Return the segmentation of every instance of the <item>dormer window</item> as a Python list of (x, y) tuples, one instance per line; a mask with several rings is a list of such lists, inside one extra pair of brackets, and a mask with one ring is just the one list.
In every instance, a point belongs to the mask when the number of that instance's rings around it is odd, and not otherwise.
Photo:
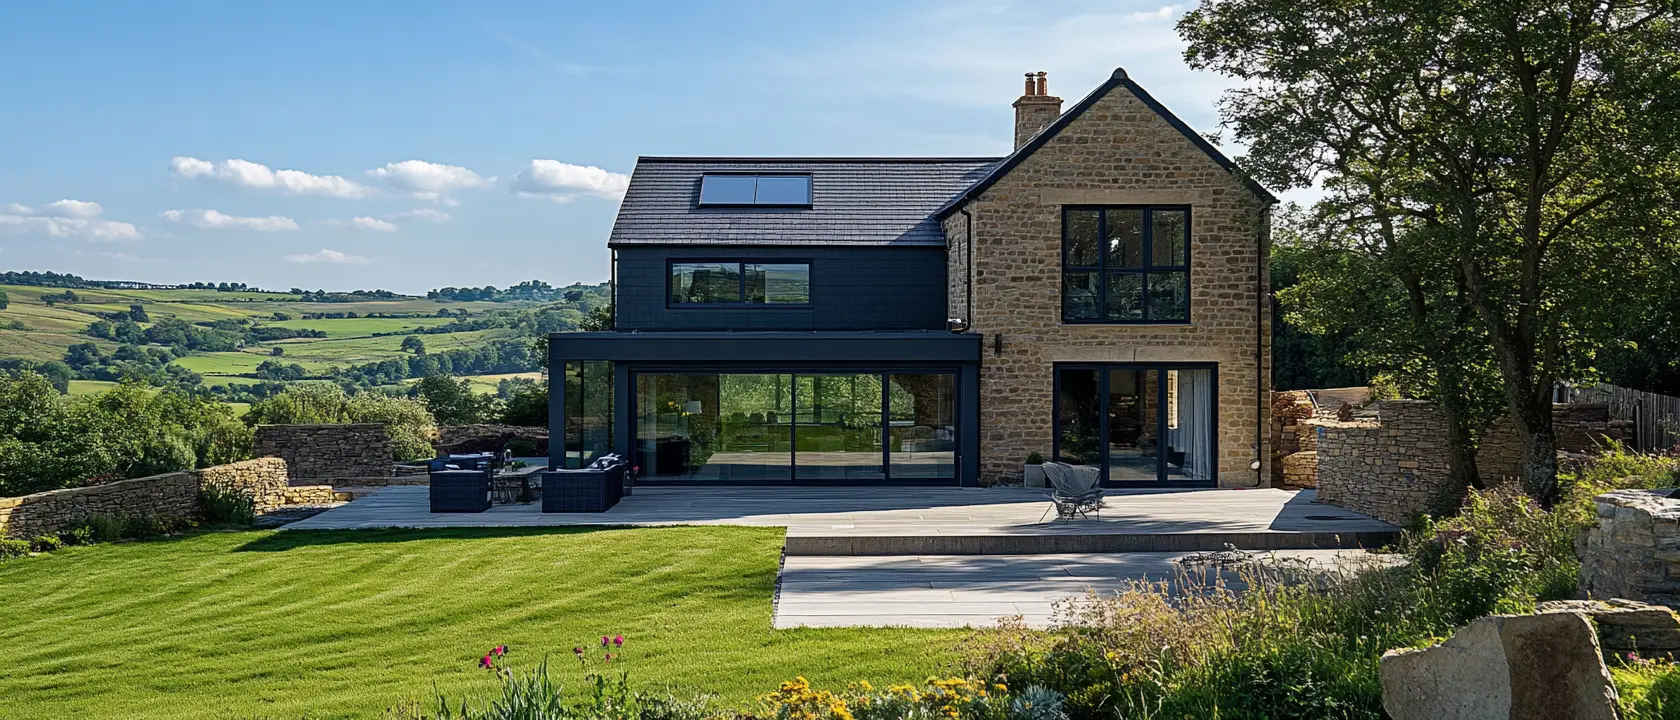
[(706, 174), (702, 176), (698, 205), (702, 207), (810, 207), (812, 203), (812, 177), (808, 174)]

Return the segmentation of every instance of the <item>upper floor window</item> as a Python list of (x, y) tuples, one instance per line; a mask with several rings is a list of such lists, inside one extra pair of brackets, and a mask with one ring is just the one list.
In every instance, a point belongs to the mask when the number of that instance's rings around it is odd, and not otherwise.
[(1120, 206), (1112, 207), (1066, 207), (1063, 211), (1063, 280), (1062, 315), (1065, 323), (1181, 323), (1189, 321), (1189, 208), (1182, 206)]
[(701, 262), (673, 262), (670, 266), (670, 301), (673, 306), (738, 305), (809, 305), (809, 287), (810, 265), (804, 262), (755, 263), (705, 261)]
[(812, 203), (812, 177), (807, 174), (786, 175), (724, 174), (706, 174), (702, 176), (699, 200), (699, 206), (748, 206), (809, 207)]

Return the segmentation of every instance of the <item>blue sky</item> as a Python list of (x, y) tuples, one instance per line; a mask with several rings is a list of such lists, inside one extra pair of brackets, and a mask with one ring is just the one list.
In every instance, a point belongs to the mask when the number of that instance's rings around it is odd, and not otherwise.
[(1199, 131), (1218, 131), (1215, 102), (1228, 80), (1185, 68), (1172, 26), (1186, 6), (1154, 2), (540, 2), (60, 2), (0, 3), (0, 269), (73, 272), (87, 277), (161, 282), (234, 281), (270, 288), (383, 288), (414, 293), (448, 285), (503, 285), (534, 278), (557, 284), (605, 280), (609, 257), (604, 244), (625, 182), (637, 155), (999, 155), (1009, 150), (1013, 102), (1025, 71), (1047, 70), (1052, 92), (1074, 103), (1119, 65)]

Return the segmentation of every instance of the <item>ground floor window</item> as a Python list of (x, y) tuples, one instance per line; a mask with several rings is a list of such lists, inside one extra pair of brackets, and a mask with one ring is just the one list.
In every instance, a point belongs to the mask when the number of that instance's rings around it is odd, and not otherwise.
[(1216, 425), (1216, 370), (1210, 365), (1057, 365), (1055, 372), (1055, 458), (1062, 462), (1099, 468), (1106, 483), (1113, 485), (1152, 483), (1213, 483), (1217, 474)]
[(613, 445), (613, 363), (609, 361), (569, 361), (564, 364), (563, 376), (564, 400), (564, 445), (563, 466), (571, 469), (582, 468), (601, 455), (611, 452)]
[(832, 373), (638, 373), (635, 377), (635, 451), (644, 479), (731, 482), (878, 482), (896, 480), (954, 480), (956, 469), (955, 376), (949, 373), (836, 372)]

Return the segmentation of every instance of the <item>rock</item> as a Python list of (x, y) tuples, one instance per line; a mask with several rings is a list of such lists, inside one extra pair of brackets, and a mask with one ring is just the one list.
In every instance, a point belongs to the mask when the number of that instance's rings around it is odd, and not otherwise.
[(1380, 667), (1384, 708), (1392, 720), (1616, 720), (1615, 691), (1608, 671), (1601, 658), (1595, 630), (1585, 615), (1574, 612), (1554, 612), (1534, 615), (1484, 617), (1472, 623), (1441, 645), (1423, 649), (1389, 651), (1382, 657)]
[(1680, 619), (1666, 607), (1625, 599), (1603, 600), (1570, 600), (1541, 603), (1536, 610), (1540, 613), (1571, 612), (1587, 616), (1595, 626), (1600, 647), (1606, 660), (1636, 654), (1644, 658), (1680, 658)]

